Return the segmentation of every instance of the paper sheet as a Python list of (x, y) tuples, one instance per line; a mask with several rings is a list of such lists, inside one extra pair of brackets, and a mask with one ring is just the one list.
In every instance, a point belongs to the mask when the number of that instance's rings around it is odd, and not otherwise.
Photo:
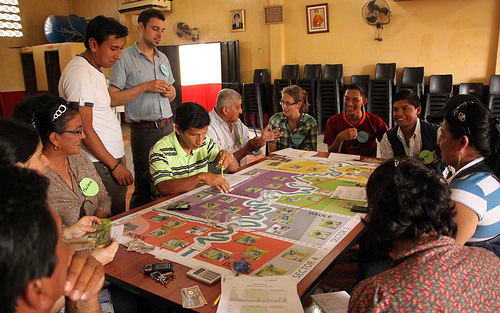
[(366, 189), (362, 187), (340, 186), (338, 186), (332, 194), (331, 196), (332, 198), (348, 200), (357, 201), (367, 201), (366, 193)]
[(217, 313), (258, 313), (262, 312), (271, 313), (303, 313), (302, 305), (298, 296), (297, 291), (296, 282), (289, 276), (258, 277), (240, 276), (234, 277), (228, 276), (223, 278), (222, 283), (222, 292), (221, 299), (218, 305)]
[(358, 155), (354, 155), (338, 153), (333, 153), (333, 152), (329, 154), (328, 159), (328, 160), (333, 161), (356, 161), (360, 160), (360, 156)]
[(322, 310), (325, 313), (345, 313), (348, 309), (348, 305), (350, 297), (348, 293), (344, 291), (338, 291), (340, 292), (335, 292), (311, 295), (311, 297)]

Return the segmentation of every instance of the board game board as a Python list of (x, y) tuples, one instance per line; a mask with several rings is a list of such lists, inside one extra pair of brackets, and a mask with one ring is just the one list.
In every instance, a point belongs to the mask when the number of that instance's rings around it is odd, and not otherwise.
[[(202, 265), (218, 272), (229, 274), (231, 270), (229, 258), (232, 253), (244, 251), (252, 256), (252, 266), (249, 274), (258, 276), (289, 275), (298, 280), (302, 278), (344, 238), (360, 221), (362, 214), (351, 212), (350, 208), (355, 205), (361, 206), (366, 205), (366, 201), (343, 199), (334, 196), (338, 186), (363, 188), (376, 165), (352, 161), (335, 162), (298, 159), (278, 156), (253, 166), (232, 177), (234, 182), (230, 193), (219, 193), (207, 187), (197, 189), (115, 221), (114, 225), (124, 225), (123, 235), (118, 240), (122, 244), (138, 239), (155, 247), (150, 253), (161, 259), (166, 259), (192, 267)], [(238, 212), (242, 217), (241, 228), (236, 230), (223, 224), (225, 215)], [(190, 203), (190, 209), (182, 212), (167, 210), (167, 206), (175, 203)], [(207, 224), (207, 215), (213, 218), (219, 216), (220, 222), (213, 226)]]

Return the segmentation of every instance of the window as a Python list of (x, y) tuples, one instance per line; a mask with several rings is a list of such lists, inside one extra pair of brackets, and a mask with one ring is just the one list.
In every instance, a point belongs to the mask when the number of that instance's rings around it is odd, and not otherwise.
[(21, 19), (19, 14), (20, 12), (18, 0), (0, 0), (0, 37), (23, 37), (21, 22), (20, 24)]

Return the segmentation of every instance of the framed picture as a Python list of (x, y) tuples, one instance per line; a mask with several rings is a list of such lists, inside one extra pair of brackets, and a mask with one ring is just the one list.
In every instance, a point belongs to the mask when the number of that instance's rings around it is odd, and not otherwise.
[(243, 9), (238, 9), (240, 10), (235, 10), (231, 11), (231, 30), (234, 32), (238, 32), (245, 31), (245, 25), (246, 27), (245, 20), (245, 10)]
[(329, 32), (328, 9), (328, 3), (322, 3), (324, 4), (310, 5), (306, 6), (306, 10), (307, 30), (308, 34), (315, 33), (325, 32)]

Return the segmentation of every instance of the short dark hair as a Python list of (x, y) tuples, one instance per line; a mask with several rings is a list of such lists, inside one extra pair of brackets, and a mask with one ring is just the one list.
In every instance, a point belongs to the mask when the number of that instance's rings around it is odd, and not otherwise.
[(362, 97), (366, 98), (366, 90), (362, 85), (356, 84), (350, 84), (352, 85), (347, 85), (345, 89), (345, 92), (347, 92), (347, 90), (358, 90), (360, 93)]
[(421, 103), (419, 98), (417, 94), (412, 90), (408, 89), (402, 89), (398, 91), (394, 97), (393, 102), (394, 103), (401, 100), (405, 100), (410, 104), (416, 108), (420, 107)]
[(26, 163), (36, 151), (40, 142), (40, 137), (34, 127), (25, 123), (11, 119), (0, 119), (0, 164), (7, 165), (13, 165), (18, 162), (22, 163)]
[(163, 21), (165, 21), (165, 17), (163, 13), (160, 11), (156, 9), (150, 8), (152, 9), (147, 9), (141, 12), (138, 17), (138, 23), (142, 23), (145, 27), (147, 25), (148, 21), (152, 18), (157, 18)]
[(369, 222), (367, 222), (367, 236), (376, 242), (377, 246), (388, 251), (392, 250), (394, 240), (415, 240), (426, 234), (437, 236), (441, 235), (455, 237), (457, 228), (453, 219), (456, 210), (450, 204), (450, 190), (444, 178), (415, 158), (406, 157), (389, 159), (380, 165), (371, 175), (367, 184), (367, 193), (369, 212)]
[(100, 46), (109, 36), (116, 36), (116, 38), (122, 38), (128, 36), (128, 28), (120, 23), (115, 19), (110, 17), (106, 17), (101, 15), (95, 17), (88, 23), (87, 28), (85, 34), (85, 39), (84, 44), (86, 48), (90, 50), (89, 39), (93, 37)]
[[(487, 107), (478, 99), (472, 95), (455, 95), (446, 104), (444, 111), (444, 120), (447, 122), (448, 128), (454, 138), (457, 139), (464, 135), (468, 137), (470, 145), (476, 149), (480, 154), (488, 160), (488, 164), (495, 172), (499, 176), (499, 135), (499, 131), (495, 126), (500, 122)], [(465, 118), (463, 122), (458, 118), (461, 112)]]
[(174, 122), (178, 127), (183, 132), (191, 128), (201, 129), (209, 125), (210, 121), (210, 117), (205, 108), (197, 103), (193, 102), (186, 102), (181, 105), (176, 109)]
[[(65, 128), (66, 124), (78, 114), (78, 104), (74, 102), (68, 102), (62, 98), (58, 98), (48, 94), (26, 97), (15, 106), (13, 115), (15, 119), (17, 119), (34, 126), (38, 131), (41, 140), (44, 147), (49, 141), (49, 137), (52, 132), (61, 133)], [(66, 110), (55, 119), (56, 114), (61, 106), (66, 106)]]
[(0, 166), (0, 177), (5, 178), (0, 180), (0, 274), (0, 283), (3, 287), (0, 296), (0, 312), (15, 312), (17, 300), (23, 293), (27, 285), (30, 281), (44, 277), (51, 277), (57, 262), (55, 251), (59, 236), (57, 225), (55, 220), (47, 205), (47, 191), (49, 182), (47, 178), (40, 175), (35, 171), (15, 166)]

